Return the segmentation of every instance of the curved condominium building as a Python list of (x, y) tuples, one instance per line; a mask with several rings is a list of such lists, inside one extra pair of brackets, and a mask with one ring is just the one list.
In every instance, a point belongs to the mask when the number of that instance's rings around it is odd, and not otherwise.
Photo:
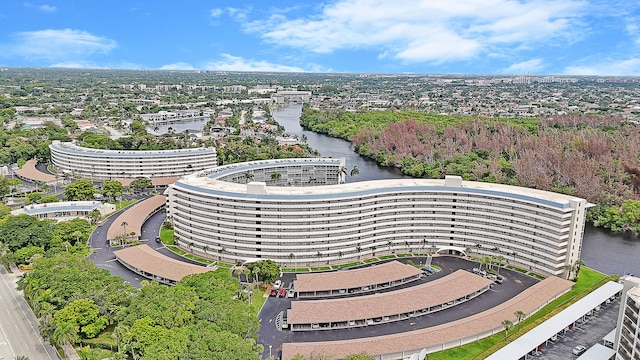
[(180, 176), (213, 167), (217, 166), (217, 154), (215, 148), (198, 148), (174, 150), (144, 151), (116, 150), (106, 150), (81, 147), (69, 142), (54, 141), (50, 146), (52, 164), (60, 172), (73, 174), (78, 177), (93, 177), (93, 179), (114, 179), (144, 177), (153, 178)]
[(584, 199), (545, 191), (497, 184), (463, 181), (460, 177), (448, 176), (442, 180), (420, 179), (377, 180), (342, 184), (344, 159), (289, 159), (252, 162), (224, 166), (183, 177), (170, 187), (168, 193), (169, 215), (174, 225), (176, 241), (185, 251), (231, 263), (270, 259), (288, 267), (323, 266), (354, 261), (392, 253), (456, 252), (477, 256), (498, 256), (500, 262), (545, 275), (567, 276), (568, 266), (576, 263), (580, 256), (586, 209), (590, 204)]

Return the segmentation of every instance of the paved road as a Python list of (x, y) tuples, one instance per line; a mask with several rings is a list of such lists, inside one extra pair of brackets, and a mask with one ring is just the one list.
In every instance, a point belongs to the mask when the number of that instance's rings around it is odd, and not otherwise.
[[(90, 246), (94, 249), (94, 253), (90, 257), (95, 264), (99, 268), (108, 270), (112, 276), (119, 276), (136, 288), (141, 288), (140, 282), (146, 279), (142, 276), (137, 274), (125, 267), (117, 261), (113, 251), (122, 249), (119, 247), (110, 247), (106, 239), (108, 228), (122, 211), (113, 214), (105, 220), (94, 230), (89, 239)], [(164, 255), (179, 260), (200, 265), (199, 263), (182, 257), (167, 249), (163, 244), (155, 242), (155, 238), (159, 236), (159, 232), (162, 224), (165, 219), (165, 212), (158, 212), (148, 219), (143, 225), (141, 238), (145, 243)], [(147, 197), (136, 197), (141, 200)]]
[[(292, 332), (288, 330), (280, 331), (275, 327), (275, 319), (279, 312), (291, 308), (291, 301), (308, 301), (295, 299), (270, 297), (263, 307), (259, 315), (261, 326), (259, 332), (259, 342), (265, 346), (264, 358), (268, 357), (268, 347), (272, 344), (272, 354), (277, 355), (281, 353), (281, 346), (283, 342), (303, 342), (326, 341), (362, 338), (405, 332), (434, 326), (464, 318), (494, 307), (513, 297), (538, 282), (538, 280), (520, 273), (506, 269), (501, 269), (499, 273), (505, 277), (503, 284), (496, 284), (488, 291), (471, 300), (448, 309), (406, 320), (371, 326), (327, 331), (308, 331)], [(479, 264), (458, 257), (446, 256), (433, 257), (433, 264), (440, 266), (443, 271), (402, 286), (383, 291), (394, 291), (400, 288), (414, 286), (448, 275), (459, 269), (465, 269), (470, 270)], [(296, 275), (285, 273), (282, 278), (284, 284), (288, 286)], [(414, 263), (423, 263), (425, 258), (411, 258)], [(408, 258), (396, 259), (407, 262)]]
[(4, 268), (0, 266), (0, 275), (1, 275), (0, 286), (0, 358), (7, 360), (13, 360), (17, 356), (23, 355), (32, 360), (53, 360), (58, 359), (55, 349), (49, 344), (44, 342), (39, 334), (38, 325), (38, 321), (26, 302), (21, 292), (16, 289), (16, 285), (19, 275), (18, 273), (8, 273)]

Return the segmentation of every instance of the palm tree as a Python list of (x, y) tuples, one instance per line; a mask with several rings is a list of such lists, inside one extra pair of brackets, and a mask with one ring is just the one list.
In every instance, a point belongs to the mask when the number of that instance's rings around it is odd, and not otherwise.
[(295, 257), (296, 256), (292, 253), (289, 253), (288, 257), (290, 261), (290, 267), (292, 267), (292, 262)]
[(121, 345), (122, 341), (126, 335), (128, 333), (129, 329), (126, 325), (120, 324), (118, 324), (114, 329), (112, 335), (111, 335), (114, 340), (116, 339), (118, 352), (121, 352)]
[(281, 179), (282, 176), (283, 175), (277, 172), (272, 172), (274, 173), (271, 173), (270, 177), (272, 181), (276, 182)]
[(505, 257), (501, 255), (498, 255), (496, 258), (496, 260), (498, 264), (497, 271), (499, 275), (499, 270), (504, 263), (505, 259)]
[(219, 258), (218, 256), (218, 261), (221, 261), (222, 254), (227, 250), (223, 247), (218, 250)]
[(389, 241), (387, 242), (388, 250), (389, 254), (391, 254), (391, 247), (393, 243), (391, 242), (393, 241)]
[(508, 337), (508, 333), (509, 329), (513, 326), (513, 322), (507, 319), (506, 319), (501, 322), (502, 325), (505, 329), (505, 342), (507, 338)]
[(350, 172), (350, 176), (353, 177), (357, 176), (359, 173), (359, 168), (355, 165), (354, 165)]
[(123, 233), (126, 237), (127, 232), (126, 230), (126, 226), (130, 225), (127, 223), (129, 222), (124, 221), (121, 223), (121, 227), (123, 227)]
[(68, 344), (70, 345), (76, 343), (79, 339), (78, 331), (79, 333), (79, 327), (76, 323), (65, 322), (57, 326), (53, 334), (53, 338), (55, 343), (60, 346)]
[(259, 282), (259, 278), (260, 268), (257, 266), (255, 266), (251, 271), (252, 273), (255, 277), (256, 283)]
[(514, 314), (516, 317), (518, 321), (518, 330), (520, 329), (521, 323), (524, 318), (525, 318), (526, 314), (521, 310), (518, 310), (514, 312)]
[(347, 175), (347, 171), (346, 167), (342, 166), (338, 169), (337, 173), (338, 177), (338, 182), (340, 183), (344, 183), (345, 181), (345, 176)]
[(358, 257), (360, 260), (362, 248), (358, 245), (356, 248), (356, 250), (358, 253)]
[(371, 248), (372, 252), (372, 255), (375, 256), (376, 254), (376, 248), (377, 250), (376, 246), (372, 246)]
[(249, 172), (245, 172), (244, 174), (246, 183), (250, 182), (255, 176), (254, 174)]

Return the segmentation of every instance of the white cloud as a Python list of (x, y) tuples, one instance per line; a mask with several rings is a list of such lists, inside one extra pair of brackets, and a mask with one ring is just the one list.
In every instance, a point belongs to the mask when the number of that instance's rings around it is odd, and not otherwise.
[(311, 69), (307, 70), (299, 67), (279, 64), (275, 64), (262, 60), (252, 60), (228, 54), (221, 54), (221, 59), (216, 61), (211, 61), (206, 64), (204, 68), (208, 70), (231, 71), (262, 72), (322, 72), (316, 65), (311, 65)]
[(223, 14), (224, 10), (219, 8), (215, 8), (210, 10), (210, 16), (214, 18), (218, 18)]
[(503, 70), (503, 73), (510, 74), (517, 74), (534, 73), (538, 72), (544, 68), (543, 60), (539, 58), (535, 58), (537, 59), (533, 59), (513, 64), (507, 68)]
[(265, 20), (245, 22), (245, 31), (260, 34), (266, 42), (302, 49), (317, 53), (330, 53), (340, 49), (369, 48), (379, 49), (381, 54), (400, 59), (406, 62), (438, 62), (467, 59), (483, 52), (495, 52), (506, 46), (535, 46), (544, 43), (572, 41), (580, 32), (576, 30), (586, 4), (583, 0), (458, 0), (454, 2), (447, 0), (339, 0), (321, 7), (319, 13), (305, 17), (289, 19), (281, 14), (275, 14)]
[(632, 58), (628, 59), (620, 60), (611, 59), (599, 63), (588, 65), (579, 65), (567, 67), (564, 71), (565, 74), (574, 75), (588, 75), (611, 76), (640, 76), (640, 58)]
[(45, 12), (52, 13), (56, 11), (57, 9), (57, 7), (52, 5), (44, 4), (40, 5), (34, 4), (28, 2), (24, 4), (26, 7), (35, 8), (40, 11)]
[(87, 32), (71, 29), (54, 30), (50, 29), (30, 32), (23, 32), (12, 35), (13, 43), (5, 44), (0, 45), (0, 56), (9, 57), (19, 56), (31, 59), (63, 60), (87, 56), (97, 53), (105, 54), (112, 50), (117, 45), (115, 41), (110, 39), (93, 35)]
[(159, 68), (161, 70), (197, 70), (193, 66), (187, 63), (183, 62), (176, 62), (176, 63), (164, 65)]

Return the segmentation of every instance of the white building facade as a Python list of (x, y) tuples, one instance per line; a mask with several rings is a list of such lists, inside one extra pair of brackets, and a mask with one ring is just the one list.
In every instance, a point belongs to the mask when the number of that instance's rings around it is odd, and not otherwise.
[(91, 178), (95, 180), (101, 180), (145, 177), (149, 178), (176, 177), (217, 166), (217, 154), (215, 148), (197, 148), (173, 150), (145, 151), (115, 150), (106, 150), (81, 147), (69, 142), (53, 141), (50, 146), (51, 160), (57, 171), (79, 177)]
[(640, 359), (640, 279), (628, 276), (624, 278), (624, 286), (619, 313), (616, 331), (616, 360), (636, 360)]
[(586, 200), (557, 193), (503, 185), (463, 181), (458, 177), (448, 177), (442, 180), (418, 179), (379, 180), (343, 184), (344, 159), (289, 159), (239, 164), (185, 176), (170, 187), (168, 193), (168, 212), (174, 225), (176, 243), (185, 250), (229, 263), (272, 259), (284, 267), (323, 266), (350, 262), (392, 253), (423, 254), (430, 252), (447, 252), (477, 256), (498, 256), (501, 262), (544, 275), (571, 276), (567, 271), (580, 257), (586, 210), (589, 205)]

